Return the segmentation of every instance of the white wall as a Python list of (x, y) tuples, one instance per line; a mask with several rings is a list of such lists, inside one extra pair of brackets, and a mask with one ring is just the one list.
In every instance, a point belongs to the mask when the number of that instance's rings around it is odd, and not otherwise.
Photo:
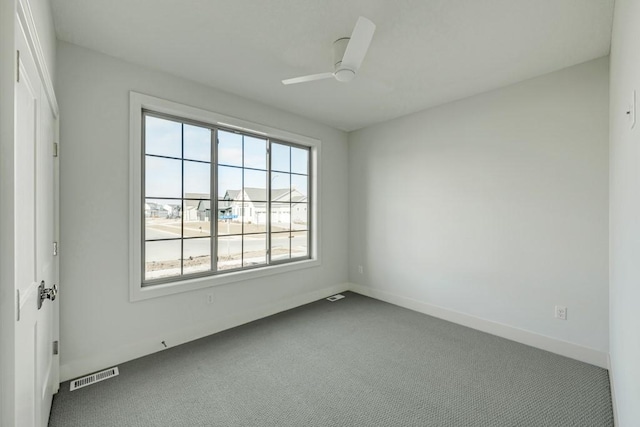
[[(59, 43), (58, 48), (58, 70), (57, 91), (61, 113), (61, 274), (60, 293), (61, 315), (61, 375), (63, 380), (162, 349), (162, 339), (170, 346), (285, 308), (327, 296), (347, 281), (347, 225), (344, 213), (347, 202), (347, 137), (345, 133), (275, 109), (169, 75), (134, 65), (66, 43)], [(207, 304), (208, 289), (130, 303), (128, 283), (128, 246), (129, 90), (135, 91), (319, 139), (322, 143), (322, 189), (321, 224), (322, 266), (213, 288), (215, 304)]]
[(610, 129), (610, 169), (610, 329), (610, 356), (618, 418), (618, 425), (623, 427), (640, 425), (640, 208), (640, 112), (636, 111), (636, 125), (632, 130), (626, 114), (634, 90), (638, 91), (636, 103), (640, 102), (640, 50), (637, 43), (640, 38), (640, 2), (633, 0), (616, 0), (615, 7), (612, 39), (610, 96), (611, 100)]
[[(478, 328), (605, 366), (608, 338), (608, 58), (603, 58), (355, 132), (349, 138), (350, 251), (349, 276), (363, 292)], [(568, 306), (568, 321), (553, 318), (555, 304)], [(363, 266), (364, 274), (358, 273), (358, 264)]]

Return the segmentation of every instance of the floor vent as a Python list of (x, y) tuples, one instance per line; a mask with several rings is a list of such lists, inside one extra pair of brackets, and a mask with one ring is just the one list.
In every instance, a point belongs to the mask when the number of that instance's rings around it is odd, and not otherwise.
[(332, 296), (331, 296), (327, 298), (326, 299), (331, 302), (332, 302), (345, 298), (345, 296), (341, 294), (337, 294)]
[(118, 367), (114, 367), (109, 369), (86, 376), (75, 380), (71, 381), (70, 390), (71, 391), (102, 381), (119, 375)]

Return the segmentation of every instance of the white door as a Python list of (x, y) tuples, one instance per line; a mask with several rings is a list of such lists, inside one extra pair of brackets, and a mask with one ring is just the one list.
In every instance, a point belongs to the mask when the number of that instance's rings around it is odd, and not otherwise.
[(15, 162), (15, 252), (16, 290), (18, 294), (18, 314), (15, 325), (15, 371), (16, 425), (22, 427), (45, 427), (48, 421), (53, 395), (58, 390), (58, 359), (53, 355), (57, 331), (57, 302), (46, 298), (40, 306), (42, 288), (52, 288), (57, 277), (57, 266), (53, 256), (53, 247), (55, 228), (54, 194), (55, 187), (53, 145), (57, 123), (48, 103), (35, 62), (20, 21), (16, 22), (16, 47), (19, 52), (19, 77), (16, 82), (15, 101), (16, 125)]

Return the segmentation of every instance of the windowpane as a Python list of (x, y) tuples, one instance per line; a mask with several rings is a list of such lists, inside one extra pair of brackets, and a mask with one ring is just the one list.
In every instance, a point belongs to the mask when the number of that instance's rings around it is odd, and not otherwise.
[(308, 203), (292, 203), (291, 208), (291, 214), (292, 230), (308, 230)]
[(308, 232), (304, 231), (297, 231), (291, 233), (291, 258), (304, 257), (308, 257)]
[(194, 200), (188, 199), (183, 201), (183, 210), (182, 214), (184, 223), (193, 222), (197, 222), (201, 217), (201, 213), (202, 213), (200, 209), (201, 205), (201, 200)]
[(223, 237), (218, 237), (218, 245), (217, 249), (218, 253), (218, 261), (217, 270), (227, 270), (239, 268), (242, 266), (242, 236), (227, 236)]
[(182, 188), (182, 161), (178, 160), (162, 158), (151, 156), (146, 156), (145, 171), (145, 197), (161, 198), (170, 197), (177, 198), (181, 198)]
[(185, 124), (184, 125), (184, 159), (199, 160), (209, 162), (211, 161), (211, 130), (206, 128)]
[(182, 123), (158, 118), (150, 116), (145, 116), (145, 154), (151, 154), (179, 158), (182, 156)]
[(266, 171), (260, 171), (245, 169), (244, 172), (244, 191), (246, 198), (245, 200), (256, 201), (267, 201), (266, 188), (266, 183), (267, 175)]
[(295, 147), (291, 147), (291, 172), (301, 174), (308, 175), (308, 162), (309, 150)]
[(286, 259), (290, 259), (290, 233), (286, 232), (287, 233), (271, 233), (271, 260), (273, 261)]
[(290, 201), (290, 189), (291, 176), (290, 174), (281, 172), (275, 173), (272, 172), (271, 179), (272, 184), (271, 187), (271, 195), (272, 201), (286, 202)]
[(145, 279), (148, 280), (181, 275), (181, 267), (180, 263), (181, 255), (181, 240), (169, 240), (167, 241), (153, 241), (145, 243)]
[(244, 167), (251, 168), (266, 170), (267, 166), (266, 140), (247, 136), (244, 136)]
[(198, 272), (207, 271), (211, 269), (211, 242), (210, 238), (199, 238), (195, 239), (185, 239), (183, 249), (184, 253), (183, 258), (183, 274), (197, 273)]
[(207, 163), (188, 161), (184, 160), (184, 198), (209, 198), (210, 194), (211, 166)]
[(291, 175), (291, 184), (292, 192), (291, 197), (292, 201), (303, 201), (308, 195), (308, 180), (307, 176), (301, 175)]
[(218, 163), (222, 165), (241, 166), (243, 165), (242, 158), (242, 135), (225, 131), (218, 131)]
[(184, 237), (206, 237), (211, 235), (211, 211), (210, 213), (211, 204), (210, 200), (184, 200), (185, 210), (183, 229)]
[(290, 229), (290, 210), (291, 206), (290, 203), (271, 203), (271, 230), (274, 232), (285, 231)]
[(145, 240), (151, 240), (177, 238), (181, 237), (182, 218), (181, 220), (182, 203), (180, 200), (162, 199), (145, 199), (144, 209), (145, 223)]
[(243, 237), (243, 266), (252, 266), (266, 263), (266, 234), (259, 234), (257, 235), (248, 235)]
[(266, 225), (267, 217), (266, 213), (267, 207), (267, 202), (257, 202), (253, 203), (245, 203), (244, 214), (244, 223), (243, 232), (244, 234), (251, 233), (262, 233), (266, 232)]
[[(242, 234), (243, 225), (241, 221), (241, 215), (226, 215), (218, 220), (218, 235), (231, 235)], [(230, 217), (230, 216), (235, 218), (223, 219)]]
[(242, 199), (239, 195), (240, 191), (242, 188), (242, 181), (243, 177), (242, 173), (243, 169), (234, 167), (218, 166), (218, 181), (217, 185), (218, 189), (217, 193), (220, 200), (231, 200)]
[(288, 173), (291, 171), (290, 162), (290, 146), (276, 143), (271, 143), (271, 169), (274, 171), (284, 172)]

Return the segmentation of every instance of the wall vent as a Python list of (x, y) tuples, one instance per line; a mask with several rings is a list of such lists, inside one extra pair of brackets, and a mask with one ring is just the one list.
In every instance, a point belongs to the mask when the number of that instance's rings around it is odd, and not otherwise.
[(70, 392), (80, 388), (114, 377), (119, 375), (118, 367), (114, 367), (103, 371), (99, 372), (80, 378), (71, 381), (70, 386)]
[(341, 294), (337, 294), (332, 296), (331, 296), (327, 298), (326, 299), (331, 302), (332, 302), (345, 298), (345, 296)]

